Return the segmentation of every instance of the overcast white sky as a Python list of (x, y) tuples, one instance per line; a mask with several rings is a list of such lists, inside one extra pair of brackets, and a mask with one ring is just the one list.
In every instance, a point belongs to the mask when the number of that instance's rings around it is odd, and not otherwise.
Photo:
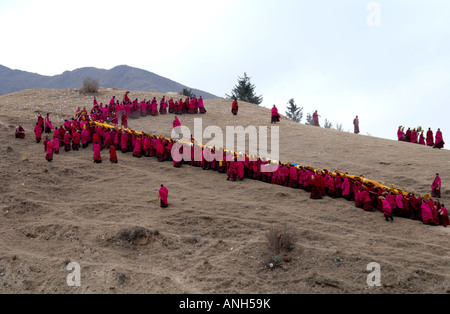
[(188, 0), (143, 1), (51, 0), (28, 1), (24, 0), (0, 0), (0, 23), (2, 46), (0, 50), (0, 64), (11, 68), (47, 75), (56, 75), (68, 70), (89, 66), (107, 69), (123, 64), (147, 70), (191, 87), (201, 89), (222, 97), (230, 93), (238, 78), (246, 72), (256, 86), (256, 92), (264, 97), (262, 105), (269, 108), (276, 104), (283, 114), (289, 98), (294, 98), (299, 106), (304, 107), (304, 123), (307, 112), (319, 111), (322, 126), (325, 118), (335, 124), (342, 123), (344, 130), (353, 131), (352, 119), (358, 114), (362, 134), (391, 139), (395, 139), (398, 126), (441, 129), (450, 146), (449, 134), (450, 71), (450, 0), (381, 0), (377, 1), (355, 0)]

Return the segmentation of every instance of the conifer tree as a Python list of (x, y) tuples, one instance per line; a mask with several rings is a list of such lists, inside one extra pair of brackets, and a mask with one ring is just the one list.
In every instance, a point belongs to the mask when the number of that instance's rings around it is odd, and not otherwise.
[(295, 101), (292, 97), (288, 102), (289, 107), (288, 105), (286, 112), (286, 116), (290, 119), (297, 123), (300, 123), (303, 116), (303, 107), (298, 107), (295, 103)]
[(255, 85), (250, 82), (250, 76), (249, 78), (245, 72), (243, 77), (238, 77), (238, 82), (233, 89), (230, 96), (226, 94), (226, 98), (235, 99), (259, 105), (261, 104), (263, 99), (262, 95), (257, 96), (255, 93)]

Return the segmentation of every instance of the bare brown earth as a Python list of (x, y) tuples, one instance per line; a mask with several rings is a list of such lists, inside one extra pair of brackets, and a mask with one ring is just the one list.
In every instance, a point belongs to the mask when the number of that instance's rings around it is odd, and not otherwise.
[[(0, 97), (0, 169), (2, 181), (0, 188), (0, 293), (185, 293), (202, 294), (245, 293), (272, 294), (335, 293), (340, 294), (363, 293), (450, 293), (450, 228), (425, 225), (417, 221), (401, 218), (388, 223), (380, 212), (368, 213), (354, 207), (353, 203), (340, 199), (311, 200), (307, 192), (245, 179), (241, 182), (228, 182), (225, 175), (188, 166), (176, 170), (171, 162), (159, 163), (153, 158), (134, 158), (129, 154), (118, 153), (119, 163), (114, 165), (109, 162), (107, 150), (102, 151), (104, 161), (101, 165), (92, 163), (92, 148), (56, 155), (52, 163), (46, 162), (43, 144), (35, 144), (33, 129), (37, 112), (50, 113), (54, 124), (59, 125), (79, 107), (92, 108), (92, 96), (79, 95), (76, 90), (29, 90)], [(440, 173), (444, 184), (441, 202), (445, 204), (450, 195), (450, 155), (448, 150), (437, 150), (417, 145), (297, 124), (283, 118), (279, 125), (281, 160), (356, 174), (364, 174), (367, 178), (424, 194), (430, 192), (430, 185), (436, 172)], [(238, 116), (232, 116), (230, 100), (205, 100), (207, 112), (202, 118), (203, 126), (271, 126), (269, 109), (241, 102)], [(271, 227), (285, 224), (297, 233), (294, 250), (283, 255), (280, 267), (268, 268), (266, 249), (268, 243), (266, 236)], [(172, 115), (129, 120), (130, 127), (136, 130), (170, 135)], [(81, 267), (81, 287), (69, 287), (66, 282), (69, 262), (78, 262)], [(368, 287), (366, 280), (370, 272), (366, 269), (370, 262), (380, 263), (382, 287)], [(169, 209), (160, 209), (156, 195), (161, 183), (169, 188)], [(123, 90), (103, 89), (97, 97), (99, 102), (107, 103), (112, 96), (122, 98)], [(161, 98), (162, 94), (133, 92), (129, 96), (140, 99)], [(26, 130), (26, 139), (14, 139), (14, 130), (20, 123)], [(193, 115), (182, 115), (180, 121), (193, 129)], [(130, 238), (130, 234), (137, 226), (146, 232), (142, 237)]]

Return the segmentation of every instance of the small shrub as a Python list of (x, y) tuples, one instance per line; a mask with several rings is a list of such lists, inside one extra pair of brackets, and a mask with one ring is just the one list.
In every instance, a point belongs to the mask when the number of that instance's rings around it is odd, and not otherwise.
[(268, 241), (269, 250), (274, 253), (277, 254), (284, 252), (291, 252), (294, 248), (294, 244), (296, 236), (294, 229), (290, 228), (285, 224), (281, 226), (274, 226), (270, 228), (268, 233), (267, 233), (266, 237)]
[(140, 227), (136, 227), (134, 228), (122, 230), (119, 237), (133, 245), (139, 245), (143, 243), (147, 244), (146, 243), (146, 239), (147, 241), (150, 233), (150, 231), (144, 228)]
[(98, 93), (99, 89), (99, 82), (98, 80), (88, 77), (83, 80), (83, 85), (81, 89), (80, 88), (80, 93), (85, 94), (93, 94)]
[(266, 251), (264, 254), (264, 267), (268, 267), (271, 269), (280, 265), (283, 260), (286, 253), (290, 252), (294, 249), (297, 236), (295, 230), (291, 228), (285, 224), (281, 226), (272, 226), (266, 235), (267, 241), (267, 246)]

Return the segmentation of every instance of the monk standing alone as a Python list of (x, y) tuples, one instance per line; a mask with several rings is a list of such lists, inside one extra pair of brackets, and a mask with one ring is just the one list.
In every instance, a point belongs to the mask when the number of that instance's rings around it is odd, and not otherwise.
[(315, 112), (313, 114), (313, 122), (314, 126), (320, 127), (319, 120), (320, 115), (318, 113), (316, 109)]
[(359, 134), (360, 133), (359, 126), (359, 120), (357, 115), (356, 117), (353, 121), (354, 127), (354, 132), (355, 134)]
[(434, 180), (431, 186), (432, 191), (431, 193), (432, 197), (435, 197), (440, 198), (441, 196), (441, 179), (438, 173), (437, 172)]
[(168, 189), (163, 185), (161, 185), (161, 189), (160, 187), (158, 198), (160, 199), (160, 207), (168, 207)]
[(232, 109), (231, 111), (233, 115), (237, 115), (238, 111), (238, 103), (236, 98), (235, 98), (232, 104)]

